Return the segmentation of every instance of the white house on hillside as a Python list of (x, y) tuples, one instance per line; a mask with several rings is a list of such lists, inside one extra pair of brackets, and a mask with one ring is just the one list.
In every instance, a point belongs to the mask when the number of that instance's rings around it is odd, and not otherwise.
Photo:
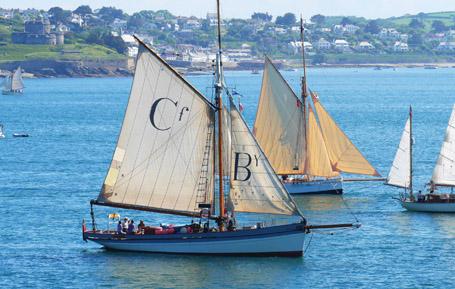
[(334, 41), (334, 47), (339, 51), (340, 51), (344, 52), (349, 50), (349, 44), (346, 40), (340, 39), (338, 39)]
[(396, 52), (407, 52), (409, 51), (409, 47), (408, 44), (403, 42), (398, 41), (394, 43), (393, 50)]
[(332, 46), (331, 43), (323, 38), (320, 38), (315, 44), (316, 49), (321, 50), (329, 50), (331, 47)]
[(357, 50), (362, 51), (370, 51), (376, 49), (374, 48), (376, 47), (367, 41), (363, 41), (359, 43), (356, 47)]

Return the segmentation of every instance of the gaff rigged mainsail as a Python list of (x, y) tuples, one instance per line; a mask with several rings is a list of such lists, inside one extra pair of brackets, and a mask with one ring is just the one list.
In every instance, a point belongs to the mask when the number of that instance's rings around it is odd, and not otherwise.
[(123, 124), (111, 165), (97, 202), (116, 206), (176, 213), (193, 213), (200, 210), (197, 203), (209, 203), (213, 195), (213, 167), (214, 149), (213, 142), (214, 114), (215, 110), (209, 102), (156, 54), (141, 43), (137, 60), (135, 75)]
[(256, 138), (264, 151), (273, 167), (278, 174), (304, 174), (305, 165), (304, 136), (304, 123), (302, 106), (301, 102), (268, 57), (266, 57), (261, 91), (256, 118), (253, 130)]
[(444, 186), (455, 186), (455, 107), (454, 105), (452, 112), (448, 125), (446, 132), (445, 138), (443, 143), (441, 149), (432, 177), (432, 182), (437, 185)]

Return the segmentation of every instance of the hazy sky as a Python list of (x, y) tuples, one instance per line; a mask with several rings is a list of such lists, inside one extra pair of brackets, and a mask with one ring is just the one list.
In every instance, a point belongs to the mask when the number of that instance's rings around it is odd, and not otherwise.
[[(399, 16), (409, 13), (444, 11), (455, 11), (455, 0), (302, 0), (223, 0), (222, 5), (223, 17), (231, 18), (235, 17), (246, 18), (256, 11), (261, 12), (268, 12), (275, 16), (290, 12), (301, 14), (306, 18), (318, 13), (326, 15), (345, 15), (363, 16), (369, 18), (380, 18), (394, 16)], [(207, 12), (215, 10), (215, 0), (101, 0), (0, 0), (0, 8), (33, 8), (48, 9), (54, 6), (59, 6), (68, 9), (74, 9), (80, 5), (87, 4), (94, 8), (105, 6), (114, 6), (122, 9), (129, 13), (145, 9), (153, 10), (166, 9), (177, 15), (188, 16), (205, 16)]]

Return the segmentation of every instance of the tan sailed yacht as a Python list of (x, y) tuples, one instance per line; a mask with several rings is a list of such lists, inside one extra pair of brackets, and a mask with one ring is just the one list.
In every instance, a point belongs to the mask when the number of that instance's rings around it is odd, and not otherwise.
[[(280, 175), (287, 189), (292, 194), (323, 193), (342, 194), (342, 182), (341, 173), (380, 176), (376, 170), (361, 153), (324, 108), (316, 93), (309, 91), (307, 84), (305, 56), (304, 49), (302, 44), (304, 73), (301, 83), (301, 98), (297, 95), (274, 65), (270, 58), (266, 57), (260, 97), (253, 131), (257, 139), (276, 172)], [(303, 44), (303, 20), (301, 26)]]

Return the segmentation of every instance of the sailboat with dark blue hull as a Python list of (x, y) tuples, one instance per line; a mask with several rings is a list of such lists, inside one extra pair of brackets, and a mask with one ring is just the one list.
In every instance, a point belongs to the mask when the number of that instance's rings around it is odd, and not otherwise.
[[(98, 243), (108, 249), (128, 251), (177, 254), (191, 254), (279, 256), (302, 256), (306, 233), (321, 226), (308, 226), (306, 220), (276, 174), (253, 136), (225, 86), (223, 78), (220, 24), (220, 17), (218, 21), (219, 49), (216, 61), (215, 102), (211, 103), (176, 71), (140, 40), (135, 74), (128, 104), (120, 134), (110, 167), (98, 198), (91, 202), (92, 227), (89, 231), (84, 224), (82, 239)], [(187, 225), (165, 228), (161, 226), (128, 233), (96, 228), (94, 206), (103, 206), (191, 217), (192, 222)], [(266, 226), (262, 223), (246, 227), (237, 226), (236, 213), (266, 214), (280, 216), (287, 220), (285, 225)], [(330, 227), (352, 226), (352, 224), (330, 225)], [(215, 221), (217, 226), (211, 227), (211, 222)], [(222, 102), (227, 94), (227, 104)]]

